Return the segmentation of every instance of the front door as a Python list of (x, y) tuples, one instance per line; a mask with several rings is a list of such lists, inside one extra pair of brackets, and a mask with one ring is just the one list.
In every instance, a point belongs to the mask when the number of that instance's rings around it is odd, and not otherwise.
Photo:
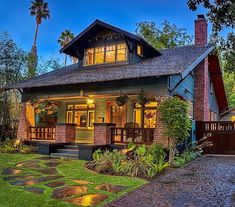
[(127, 114), (127, 109), (126, 105), (120, 107), (118, 106), (113, 102), (112, 102), (108, 104), (108, 112), (109, 116), (108, 118), (110, 123), (115, 123), (116, 125), (116, 127), (125, 127), (126, 120)]

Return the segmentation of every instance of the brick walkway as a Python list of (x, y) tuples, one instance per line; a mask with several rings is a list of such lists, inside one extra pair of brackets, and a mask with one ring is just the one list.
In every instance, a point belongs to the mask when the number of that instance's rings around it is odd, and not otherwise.
[(143, 187), (123, 196), (117, 200), (106, 205), (106, 207), (218, 207), (222, 206), (227, 207), (235, 207), (235, 157), (201, 157), (182, 168), (174, 171), (158, 180), (154, 181)]

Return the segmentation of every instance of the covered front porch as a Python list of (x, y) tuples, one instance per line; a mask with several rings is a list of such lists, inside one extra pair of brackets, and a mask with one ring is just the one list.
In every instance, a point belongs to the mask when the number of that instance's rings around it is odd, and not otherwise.
[(39, 100), (43, 101), (47, 100), (58, 103), (57, 110), (51, 114), (41, 114), (29, 101), (24, 103), (23, 102), (21, 116), (18, 133), (18, 138), (30, 141), (37, 141), (61, 143), (92, 144), (102, 145), (109, 144), (127, 144), (131, 142), (139, 144), (152, 144), (156, 135), (157, 120), (160, 122), (157, 118), (158, 117), (157, 106), (159, 104), (159, 100), (151, 94), (146, 95), (148, 102), (143, 105), (138, 104), (138, 94), (128, 94), (129, 99), (127, 101), (123, 106), (118, 106), (116, 102), (117, 95), (110, 95), (103, 96), (92, 96), (86, 97), (82, 96), (52, 97), (46, 99), (41, 97)]

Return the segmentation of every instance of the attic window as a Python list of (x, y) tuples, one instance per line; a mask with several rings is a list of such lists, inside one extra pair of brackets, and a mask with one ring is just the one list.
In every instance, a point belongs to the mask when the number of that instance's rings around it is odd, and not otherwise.
[(139, 44), (137, 46), (137, 55), (140, 55), (138, 56), (143, 57), (143, 46)]
[(85, 50), (84, 61), (84, 65), (88, 66), (89, 65), (94, 65), (107, 63), (111, 63), (127, 61), (127, 47), (125, 43), (118, 43), (120, 44), (107, 45), (107, 46), (91, 48)]

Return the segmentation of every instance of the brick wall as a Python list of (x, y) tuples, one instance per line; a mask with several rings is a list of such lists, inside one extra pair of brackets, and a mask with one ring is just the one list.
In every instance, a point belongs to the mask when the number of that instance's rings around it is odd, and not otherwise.
[(75, 142), (76, 136), (76, 124), (57, 123), (56, 126), (56, 132), (55, 141), (58, 143), (71, 143)]
[(101, 145), (111, 144), (111, 132), (110, 128), (115, 126), (115, 124), (111, 123), (94, 123), (94, 144)]
[(209, 79), (208, 62), (208, 58), (206, 58), (196, 67), (195, 72), (195, 89), (194, 108), (194, 120), (199, 121), (208, 121), (210, 120), (209, 103)]
[(19, 121), (17, 135), (17, 139), (23, 140), (27, 140), (28, 138), (28, 126), (29, 126), (27, 121), (26, 114), (26, 103), (22, 103), (21, 108), (20, 116)]

